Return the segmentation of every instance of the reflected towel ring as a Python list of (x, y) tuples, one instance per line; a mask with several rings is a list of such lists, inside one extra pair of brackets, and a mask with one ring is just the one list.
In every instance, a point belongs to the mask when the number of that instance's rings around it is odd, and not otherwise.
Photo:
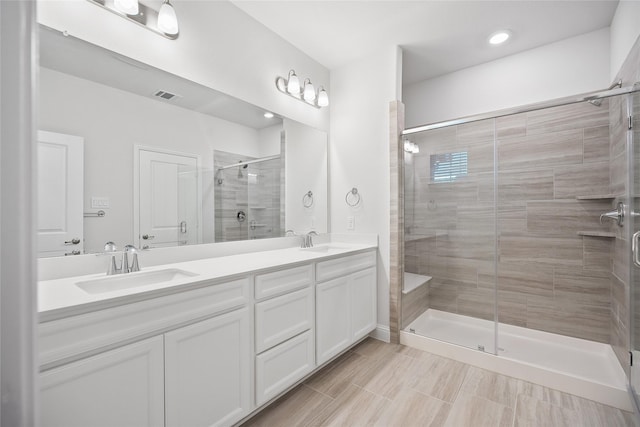
[(345, 200), (348, 206), (355, 207), (359, 205), (361, 200), (361, 197), (357, 189), (355, 187), (346, 193)]
[(312, 191), (308, 191), (307, 193), (303, 195), (302, 202), (303, 200), (303, 206), (306, 208), (310, 208), (313, 204), (313, 195)]

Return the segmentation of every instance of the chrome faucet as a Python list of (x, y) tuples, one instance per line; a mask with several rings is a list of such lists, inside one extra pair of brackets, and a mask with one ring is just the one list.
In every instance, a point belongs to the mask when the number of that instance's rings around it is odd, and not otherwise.
[[(137, 248), (133, 245), (126, 245), (123, 251), (122, 266), (122, 272), (124, 273), (135, 272), (140, 271), (138, 260), (138, 252)], [(130, 266), (128, 256), (130, 253), (132, 256), (132, 263)]]
[(313, 245), (312, 236), (316, 236), (319, 234), (313, 230), (309, 232), (303, 237), (302, 247), (304, 248), (308, 248), (313, 247)]
[[(138, 260), (138, 250), (132, 245), (126, 245), (122, 253), (122, 258), (119, 268), (116, 258), (117, 246), (112, 242), (110, 241), (104, 244), (104, 254), (111, 254), (111, 257), (106, 274), (111, 275), (122, 274), (132, 272), (140, 271)], [(129, 263), (129, 255), (132, 255), (132, 261), (131, 266)]]

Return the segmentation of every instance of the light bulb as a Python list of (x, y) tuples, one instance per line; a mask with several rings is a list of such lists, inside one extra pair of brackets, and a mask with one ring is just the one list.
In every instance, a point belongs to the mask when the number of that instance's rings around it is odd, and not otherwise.
[(114, 5), (117, 10), (128, 15), (137, 15), (139, 12), (139, 6), (137, 0), (115, 0)]
[(274, 117), (274, 114), (270, 112), (266, 112), (262, 115), (266, 118), (270, 118), (269, 119)]
[(282, 92), (286, 92), (286, 83), (284, 79), (285, 78), (279, 77), (276, 80), (276, 87)]
[(169, 0), (165, 0), (160, 8), (158, 16), (158, 29), (163, 32), (167, 34), (172, 35), (178, 34), (179, 30), (178, 22), (176, 14), (174, 9)]
[(320, 89), (318, 93), (317, 105), (322, 107), (327, 106), (329, 105), (329, 101), (327, 92), (325, 91), (323, 87), (320, 87)]
[(490, 37), (489, 42), (490, 44), (495, 45), (501, 44), (505, 42), (509, 39), (511, 35), (509, 31), (503, 30), (505, 31), (500, 31), (495, 33)]
[(292, 69), (289, 74), (289, 76), (287, 84), (287, 91), (291, 94), (299, 96), (300, 94), (300, 85), (299, 80), (294, 71)]
[(412, 143), (411, 152), (412, 154), (416, 154), (420, 152), (418, 144)]
[(405, 140), (404, 143), (404, 151), (407, 152), (411, 152), (412, 150), (411, 146), (412, 144), (409, 140)]
[(303, 96), (304, 100), (310, 103), (314, 101), (316, 96), (314, 87), (310, 80), (311, 79), (305, 79), (304, 89), (303, 92)]

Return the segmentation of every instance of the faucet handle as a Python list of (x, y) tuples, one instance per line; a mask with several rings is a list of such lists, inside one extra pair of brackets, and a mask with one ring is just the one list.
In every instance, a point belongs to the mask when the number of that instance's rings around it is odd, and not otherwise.
[(291, 235), (293, 236), (297, 236), (297, 235), (294, 230), (290, 229), (288, 229), (287, 231), (286, 229), (285, 236)]
[(110, 241), (109, 241), (105, 243), (104, 248), (104, 252), (107, 253), (111, 252), (115, 252), (117, 251), (117, 247), (114, 242)]

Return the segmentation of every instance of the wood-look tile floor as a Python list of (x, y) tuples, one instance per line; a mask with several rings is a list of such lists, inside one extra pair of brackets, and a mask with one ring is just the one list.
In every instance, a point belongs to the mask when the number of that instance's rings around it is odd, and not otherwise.
[(243, 427), (334, 426), (419, 426), (478, 427), (534, 426), (601, 427), (634, 426), (633, 414), (578, 397), (404, 346), (388, 344), (368, 338), (245, 423)]

